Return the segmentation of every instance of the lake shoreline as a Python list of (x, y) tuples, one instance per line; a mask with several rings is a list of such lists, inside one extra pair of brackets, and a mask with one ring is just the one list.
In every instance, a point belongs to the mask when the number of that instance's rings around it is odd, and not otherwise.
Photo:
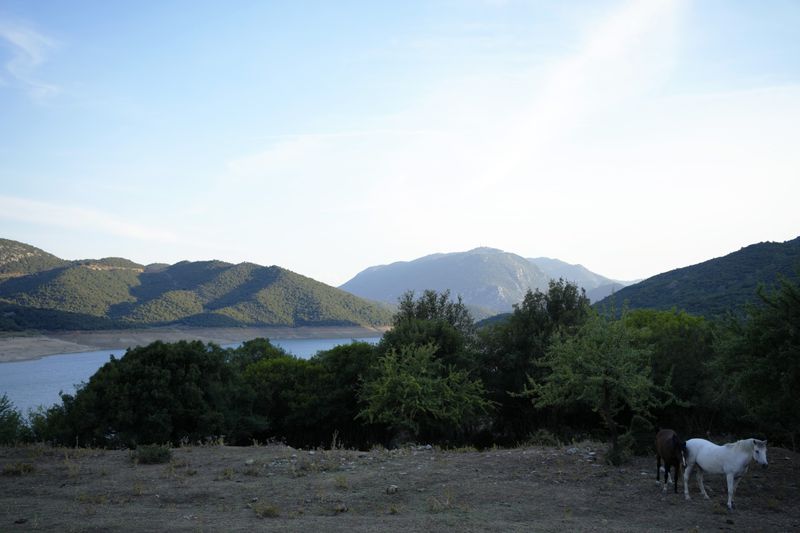
[(244, 327), (222, 328), (183, 328), (177, 327), (81, 331), (54, 331), (26, 334), (0, 336), (0, 363), (38, 359), (44, 356), (104, 350), (117, 350), (146, 345), (159, 340), (165, 342), (176, 342), (182, 340), (198, 340), (205, 343), (228, 344), (238, 343), (257, 338), (285, 339), (359, 338), (380, 336), (389, 328), (381, 327), (339, 326), (306, 326), (302, 327)]

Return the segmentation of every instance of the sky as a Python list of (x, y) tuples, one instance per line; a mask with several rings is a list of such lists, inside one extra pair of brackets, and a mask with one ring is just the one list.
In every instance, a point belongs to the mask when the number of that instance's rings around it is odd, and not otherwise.
[(140, 2), (3, 0), (0, 4), (0, 237), (29, 243), (65, 259), (124, 257), (143, 264), (212, 259), (280, 266), (337, 287), (367, 267), (487, 245), (527, 257), (554, 257), (618, 280), (635, 280), (721, 256), (757, 242), (790, 240), (800, 235), (800, 6), (796, 0), (655, 0), (517, 1), (513, 0)]

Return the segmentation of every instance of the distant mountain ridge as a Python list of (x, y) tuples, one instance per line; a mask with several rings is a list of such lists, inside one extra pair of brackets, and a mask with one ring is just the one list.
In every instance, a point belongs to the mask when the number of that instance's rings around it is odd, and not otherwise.
[(796, 280), (800, 274), (800, 237), (782, 243), (766, 242), (751, 245), (724, 256), (657, 275), (635, 284), (618, 290), (613, 296), (598, 302), (597, 306), (609, 306), (612, 302), (618, 308), (625, 303), (630, 309), (647, 308), (667, 310), (673, 308), (704, 316), (716, 316), (729, 312), (740, 312), (746, 303), (757, 300), (757, 289), (760, 283), (770, 287), (776, 283), (779, 276)]
[(634, 282), (614, 280), (593, 272), (579, 264), (570, 264), (557, 259), (542, 257), (528, 259), (537, 266), (551, 279), (563, 279), (571, 282), (585, 289), (587, 296), (592, 302), (600, 300), (624, 287)]
[(182, 262), (172, 265), (157, 264), (146, 266), (119, 257), (94, 260), (67, 261), (17, 241), (1, 240), (0, 246), (0, 286), (0, 330), (37, 329), (97, 329), (113, 327), (143, 327), (168, 325), (209, 326), (259, 326), (344, 325), (383, 326), (391, 321), (391, 313), (387, 306), (366, 300), (277, 266), (266, 267), (250, 263), (232, 264), (220, 261)]
[(559, 260), (544, 258), (530, 259), (494, 248), (481, 247), (464, 252), (431, 254), (411, 261), (403, 261), (385, 265), (369, 267), (341, 286), (342, 289), (368, 299), (393, 303), (404, 293), (410, 290), (419, 293), (427, 289), (440, 291), (449, 290), (454, 297), (460, 295), (465, 303), (477, 312), (477, 317), (510, 311), (513, 305), (521, 301), (528, 290), (546, 290), (550, 279), (563, 278), (595, 290), (615, 281), (593, 273), (579, 265), (570, 265)]

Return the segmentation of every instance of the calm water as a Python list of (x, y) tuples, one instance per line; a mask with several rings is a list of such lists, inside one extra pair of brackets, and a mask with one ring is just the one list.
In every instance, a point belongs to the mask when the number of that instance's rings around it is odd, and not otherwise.
[[(36, 360), (0, 363), (0, 395), (5, 392), (16, 408), (24, 414), (40, 405), (48, 406), (60, 402), (59, 392), (74, 393), (76, 385), (84, 382), (114, 355), (118, 358), (124, 354), (126, 350), (101, 350), (103, 351), (75, 353), (47, 356)], [(326, 350), (338, 345), (351, 343), (353, 339), (335, 338), (337, 339), (270, 339), (271, 343), (281, 347), (297, 357), (308, 358), (322, 350)], [(379, 336), (354, 339), (375, 344), (380, 340)], [(229, 344), (222, 347), (235, 347), (239, 344)]]

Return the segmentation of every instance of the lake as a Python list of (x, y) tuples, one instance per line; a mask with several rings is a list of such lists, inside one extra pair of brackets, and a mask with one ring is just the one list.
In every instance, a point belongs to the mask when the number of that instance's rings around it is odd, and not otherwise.
[[(74, 394), (77, 385), (88, 380), (113, 355), (119, 359), (127, 350), (119, 349), (53, 355), (34, 360), (0, 363), (0, 396), (5, 392), (18, 411), (26, 415), (28, 410), (42, 405), (47, 407), (60, 402), (59, 391)], [(354, 340), (376, 344), (381, 337), (366, 337), (354, 339), (337, 338), (317, 339), (270, 339), (271, 343), (300, 358), (309, 358), (319, 351), (326, 350), (342, 344), (349, 344)], [(222, 346), (226, 348), (235, 347), (240, 344), (236, 343)]]

